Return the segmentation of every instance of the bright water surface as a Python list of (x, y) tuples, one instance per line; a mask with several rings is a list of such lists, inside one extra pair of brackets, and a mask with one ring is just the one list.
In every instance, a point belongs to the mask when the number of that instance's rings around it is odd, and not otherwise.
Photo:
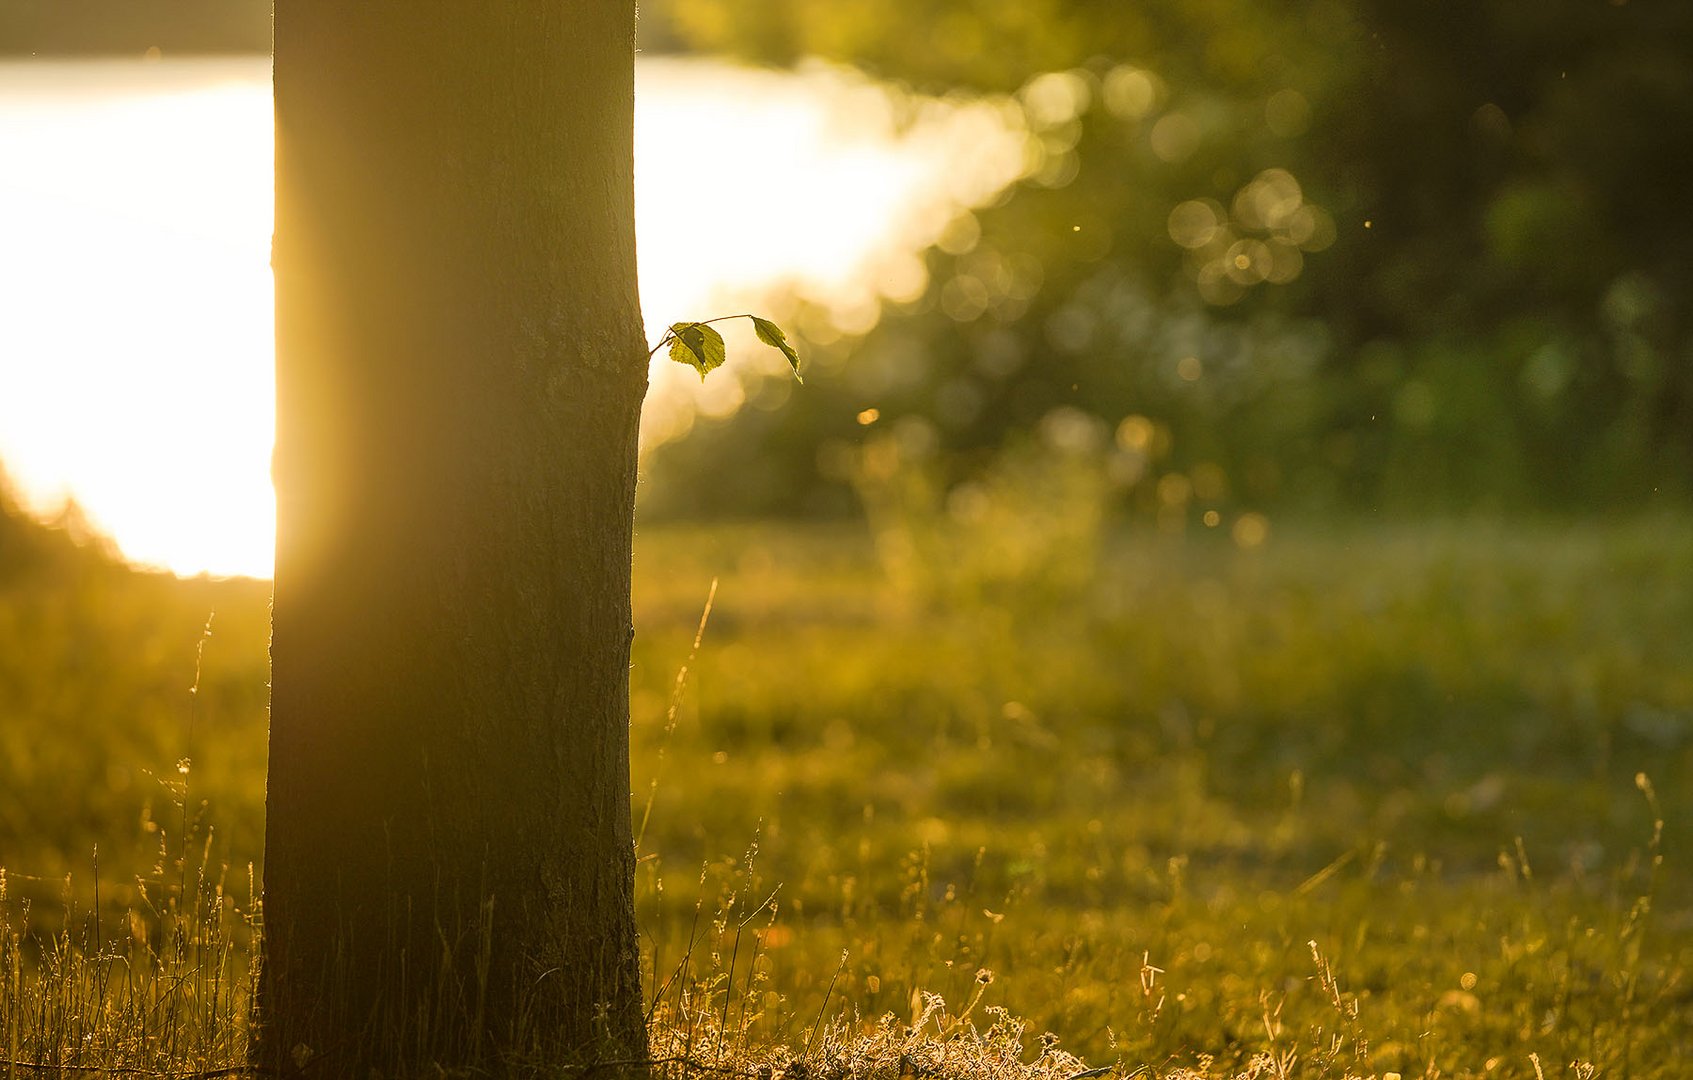
[[(271, 279), (271, 111), (268, 58), (0, 63), (0, 467), (26, 505), (47, 514), (69, 497), (135, 561), (185, 572), (270, 574), (275, 513), (268, 477), (273, 428)], [(792, 288), (828, 305), (840, 327), (862, 330), (874, 322), (880, 299), (914, 297), (926, 283), (919, 253), (958, 211), (993, 197), (1021, 168), (1021, 142), (1002, 107), (911, 101), (842, 71), (757, 72), (705, 60), (642, 59), (637, 74), (637, 211), (643, 304), (650, 337), (672, 321), (740, 311), (773, 288)], [(718, 375), (702, 388), (691, 370), (656, 361), (645, 429), (649, 443), (687, 426), (696, 410), (726, 414), (742, 401), (737, 379)], [(742, 348), (747, 368), (762, 362), (756, 349)]]

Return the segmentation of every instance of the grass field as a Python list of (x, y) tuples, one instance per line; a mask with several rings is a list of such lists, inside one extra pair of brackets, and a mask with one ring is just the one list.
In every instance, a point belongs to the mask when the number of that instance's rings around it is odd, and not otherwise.
[[(679, 1044), (737, 1055), (863, 1037), (910, 1039), (901, 1025), (1070, 1067), (1057, 1053), (1156, 1076), (1681, 1077), (1693, 1044), (1693, 522), (1683, 516), (1596, 523), (1441, 522), (1172, 528), (1102, 520), (1080, 500), (1010, 504), (991, 489), (960, 511), (872, 497), (872, 526), (644, 527), (637, 544), (633, 810), (641, 835), (640, 912), (656, 1009)], [(103, 1059), (191, 1069), (236, 1052), (251, 863), (262, 833), (268, 584), (140, 576), (10, 522), (0, 536), (0, 908), (0, 1058), (69, 1061), (130, 1037)], [(127, 957), (102, 1003), (64, 970), (65, 958), (91, 951)], [(716, 594), (697, 656), (691, 646), (714, 578)]]

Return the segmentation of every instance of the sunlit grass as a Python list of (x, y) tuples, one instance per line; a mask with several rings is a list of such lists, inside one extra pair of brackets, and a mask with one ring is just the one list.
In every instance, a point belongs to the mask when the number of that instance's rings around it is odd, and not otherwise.
[[(1071, 490), (1039, 461), (1029, 485), (1002, 479), (968, 507), (868, 491), (875, 526), (643, 528), (638, 539), (634, 699), (636, 817), (658, 778), (638, 872), (648, 988), (661, 1056), (779, 1076), (1052, 1076), (1113, 1064), (1121, 1075), (1499, 1077), (1677, 1077), (1693, 1033), (1693, 879), (1685, 853), (1693, 761), (1693, 523), (1678, 517), (1612, 523), (1308, 525), (1274, 519), (1262, 543), (1243, 549), (1223, 527), (1178, 533), (1138, 519), (1110, 521), (1079, 495), (1016, 513), (1028, 490)], [(131, 575), (63, 549), (0, 582), (0, 860), (10, 871), (0, 1056), (188, 1070), (239, 1060), (248, 869), (260, 836), (267, 587)], [(216, 1000), (169, 972), (215, 970), (178, 952), (162, 928), (223, 877)], [(175, 1042), (135, 1043), (138, 1000), (150, 1016), (177, 1015)], [(688, 660), (712, 579), (717, 597), (697, 655)], [(94, 845), (99, 844), (99, 938), (92, 938)]]
[[(994, 575), (951, 547), (904, 589), (872, 584), (870, 538), (729, 531), (687, 541), (705, 564), (729, 565), (670, 758), (697, 762), (695, 775), (662, 784), (655, 817), (665, 895), (688, 894), (692, 865), (757, 832), (758, 860), (724, 865), (703, 910), (782, 885), (767, 977), (788, 1017), (817, 1010), (841, 949), (850, 957), (833, 990), (865, 1015), (911, 1016), (920, 989), (966, 1000), (978, 969), (998, 973), (990, 997), (1093, 1062), (1193, 1068), (1229, 1076), (1263, 1054), (1298, 1056), (1297, 1075), (1532, 1075), (1531, 1053), (1557, 1076), (1570, 1061), (1594, 1062), (1611, 1075), (1675, 1075), (1660, 1048), (1687, 1038), (1687, 871), (1660, 858), (1655, 821), (1687, 821), (1689, 609), (1680, 554), (1691, 540), (1684, 521), (1513, 530), (1482, 524), (1347, 529), (1324, 535), (1284, 525), (1261, 550), (1143, 530), (1105, 544), (1084, 597), (1059, 593), (1009, 612), (966, 595)], [(648, 902), (656, 951), (675, 950), (675, 924)], [(1657, 806), (1636, 783), (1641, 772), (1671, 783)], [(843, 570), (855, 549), (866, 570)]]
[(10, 904), (5, 873), (0, 870), (0, 1073), (9, 1076), (82, 1072), (202, 1073), (243, 1062), (252, 994), (246, 948), (252, 929), (223, 894), (223, 883), (196, 876), (184, 905), (173, 895), (142, 898), (143, 906), (123, 913), (107, 926), (100, 907), (80, 909), (72, 878), (63, 882), (66, 894), (49, 927), (33, 926), (29, 904)]

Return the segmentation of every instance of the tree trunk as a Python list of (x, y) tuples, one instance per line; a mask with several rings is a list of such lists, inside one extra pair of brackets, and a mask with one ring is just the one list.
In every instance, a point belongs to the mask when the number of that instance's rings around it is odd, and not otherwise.
[(369, 1069), (644, 1057), (628, 783), (629, 587), (638, 418), (647, 364), (636, 293), (632, 188), (634, 0), (371, 0), (276, 0), (275, 14), (278, 529), (259, 1054), (276, 1066), (349, 1076)]

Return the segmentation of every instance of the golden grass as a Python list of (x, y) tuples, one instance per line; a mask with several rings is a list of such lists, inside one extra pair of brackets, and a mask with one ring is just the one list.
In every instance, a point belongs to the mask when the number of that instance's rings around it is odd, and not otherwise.
[[(872, 526), (644, 527), (638, 540), (634, 811), (641, 822), (640, 905), (656, 1053), (673, 1071), (830, 1080), (953, 1077), (1059, 1080), (1106, 1065), (1119, 1077), (1680, 1077), (1693, 1043), (1693, 875), (1682, 852), (1693, 812), (1693, 522), (1675, 517), (1618, 522), (1310, 524), (1272, 520), (1254, 545), (1197, 525), (1184, 533), (1098, 514), (1087, 482), (1046, 483), (1037, 468), (950, 508), (933, 493), (884, 494)], [(61, 1069), (190, 1073), (240, 1064), (252, 909), (244, 883), (260, 837), (266, 587), (252, 583), (172, 582), (69, 559), (55, 569), (0, 582), (0, 862), (10, 868), (0, 944), (0, 1058)], [(709, 625), (694, 652), (701, 608), (713, 578), (720, 580)], [(1066, 493), (1018, 514), (1031, 486)], [(195, 695), (196, 646), (214, 609)]]

